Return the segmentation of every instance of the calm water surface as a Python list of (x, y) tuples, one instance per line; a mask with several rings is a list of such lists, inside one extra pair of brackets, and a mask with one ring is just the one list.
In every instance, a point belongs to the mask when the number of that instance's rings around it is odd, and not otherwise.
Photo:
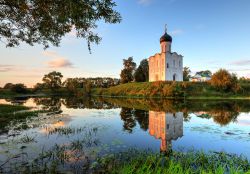
[(88, 99), (66, 98), (26, 98), (22, 99), (1, 99), (0, 104), (6, 103), (23, 105), (33, 107), (34, 110), (43, 109), (51, 114), (40, 114), (39, 117), (29, 119), (25, 122), (11, 123), (2, 130), (0, 136), (0, 165), (16, 155), (20, 155), (6, 164), (6, 168), (18, 161), (26, 162), (30, 162), (40, 154), (46, 151), (56, 151), (60, 147), (75, 145), (81, 144), (81, 148), (84, 148), (84, 154), (78, 153), (80, 152), (71, 147), (66, 151), (69, 155), (68, 162), (77, 162), (83, 160), (87, 155), (89, 160), (94, 160), (96, 157), (115, 152), (123, 151), (129, 148), (150, 149), (157, 152), (163, 152), (171, 149), (179, 151), (184, 151), (192, 149), (196, 150), (213, 151), (221, 151), (243, 155), (250, 159), (250, 105), (249, 101), (178, 101), (165, 100), (113, 99)]

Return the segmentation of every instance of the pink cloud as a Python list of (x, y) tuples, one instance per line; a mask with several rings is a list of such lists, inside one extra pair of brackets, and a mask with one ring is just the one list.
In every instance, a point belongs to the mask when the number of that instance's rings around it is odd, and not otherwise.
[(8, 72), (12, 70), (13, 70), (13, 65), (1, 65), (0, 63), (0, 72)]
[(54, 59), (50, 61), (49, 61), (45, 63), (49, 66), (47, 67), (54, 68), (63, 68), (67, 67), (71, 68), (72, 67), (72, 63), (69, 61), (63, 58), (57, 58), (55, 59)]
[(47, 57), (49, 57), (53, 59), (44, 63), (47, 65), (48, 65), (49, 68), (72, 68), (73, 66), (73, 64), (68, 60), (64, 57), (59, 55), (57, 52), (53, 51), (44, 51), (42, 54)]

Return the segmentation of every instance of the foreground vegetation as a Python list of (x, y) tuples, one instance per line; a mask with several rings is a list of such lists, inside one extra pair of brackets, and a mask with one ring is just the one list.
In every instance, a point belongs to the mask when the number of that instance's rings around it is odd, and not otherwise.
[(144, 98), (176, 98), (199, 99), (204, 99), (209, 98), (213, 99), (226, 98), (236, 99), (239, 98), (246, 99), (250, 99), (250, 83), (243, 83), (238, 91), (225, 91), (219, 90), (215, 88), (208, 83), (204, 82), (149, 82), (137, 83), (128, 83), (108, 88), (98, 88), (92, 89), (92, 95), (96, 96), (121, 97)]
[(244, 158), (233, 155), (226, 154), (222, 152), (215, 152), (205, 153), (201, 151), (195, 152), (196, 151), (180, 152), (170, 152), (167, 154), (158, 154), (147, 152), (139, 152), (136, 150), (129, 150), (128, 152), (124, 152), (117, 154), (113, 156), (109, 156), (99, 159), (99, 163), (95, 165), (101, 164), (103, 171), (101, 172), (106, 173), (139, 174), (143, 173), (148, 174), (159, 173), (164, 173), (168, 174), (177, 173), (181, 174), (183, 173), (187, 174), (216, 173), (224, 174), (225, 173), (250, 173), (250, 165), (248, 160)]
[[(250, 174), (250, 165), (249, 161), (245, 158), (241, 156), (237, 156), (232, 154), (227, 154), (223, 152), (215, 152), (205, 153), (201, 151), (197, 151), (179, 152), (175, 151), (167, 154), (154, 153), (150, 151), (142, 151), (135, 149), (130, 149), (125, 151), (113, 154), (108, 154), (98, 158), (95, 160), (85, 164), (82, 170), (75, 170), (79, 173), (100, 173), (123, 174), (162, 174), (160, 173), (169, 174), (215, 174), (228, 174), (226, 173), (235, 174)], [(25, 172), (41, 173), (65, 173), (60, 168), (60, 159), (65, 157), (60, 155), (61, 151), (58, 156), (54, 156), (54, 160), (50, 164), (38, 166), (32, 165), (26, 168)], [(67, 162), (67, 159), (62, 159), (64, 166)], [(74, 165), (72, 161), (70, 165)], [(71, 170), (65, 170), (70, 172)]]

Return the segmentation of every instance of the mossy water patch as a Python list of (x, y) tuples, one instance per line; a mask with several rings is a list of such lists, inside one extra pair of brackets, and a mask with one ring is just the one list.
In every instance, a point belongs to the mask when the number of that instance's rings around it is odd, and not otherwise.
[[(40, 114), (39, 113), (45, 112), (40, 110), (33, 111), (29, 110), (32, 108), (20, 105), (12, 105), (0, 104), (0, 131), (6, 131), (6, 127), (12, 123), (12, 125), (16, 123), (20, 123), (24, 121), (28, 118), (32, 117), (36, 117)], [(26, 125), (26, 124), (22, 124), (22, 128), (28, 127)]]

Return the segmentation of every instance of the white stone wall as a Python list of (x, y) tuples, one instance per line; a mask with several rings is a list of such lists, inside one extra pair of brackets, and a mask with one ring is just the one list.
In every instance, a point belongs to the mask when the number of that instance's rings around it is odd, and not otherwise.
[(150, 57), (148, 61), (149, 61), (149, 80), (150, 82), (157, 81), (165, 81), (165, 64), (166, 58), (165, 60), (166, 54), (164, 53), (160, 53), (162, 54), (157, 54), (154, 56)]
[[(172, 53), (168, 52), (166, 55), (166, 69), (165, 73), (166, 81), (183, 81), (183, 58), (182, 56), (177, 54), (178, 53)], [(175, 80), (174, 78), (175, 75)]]

